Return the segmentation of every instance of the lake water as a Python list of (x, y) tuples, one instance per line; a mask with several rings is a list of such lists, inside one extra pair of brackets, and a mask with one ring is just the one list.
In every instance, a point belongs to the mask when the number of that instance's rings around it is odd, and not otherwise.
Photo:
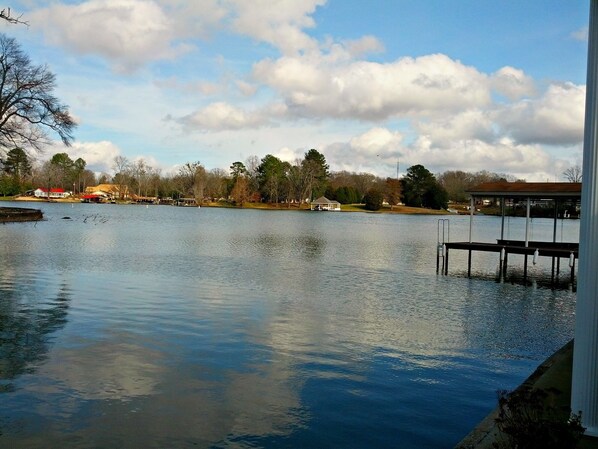
[[(437, 217), (355, 213), (325, 213), (79, 204), (34, 204), (45, 212), (46, 222), (0, 225), (0, 448), (451, 448), (496, 405), (496, 390), (515, 388), (548, 356), (573, 337), (575, 294), (567, 287), (568, 271), (566, 260), (561, 289), (545, 288), (547, 261), (529, 268), (531, 286), (496, 281), (498, 254), (474, 254), (474, 277), (466, 278), (466, 252), (452, 251), (448, 277), (436, 274)], [(476, 216), (474, 239), (488, 242), (500, 236), (500, 218)], [(469, 217), (450, 216), (450, 239), (454, 241), (468, 239)], [(532, 239), (552, 238), (552, 221), (535, 219), (531, 227)], [(558, 224), (558, 239), (577, 241), (578, 221)], [(524, 220), (511, 218), (507, 223), (507, 238), (523, 238)], [(521, 265), (515, 255), (508, 260), (514, 274)]]

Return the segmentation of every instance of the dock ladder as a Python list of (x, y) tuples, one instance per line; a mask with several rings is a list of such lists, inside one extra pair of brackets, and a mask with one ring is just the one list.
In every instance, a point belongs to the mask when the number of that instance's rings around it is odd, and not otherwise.
[[(445, 269), (447, 268), (447, 253), (445, 244), (449, 242), (450, 228), (450, 224), (449, 219), (439, 219), (437, 226), (437, 247), (436, 270), (437, 275), (441, 269), (440, 273), (445, 273)], [(442, 266), (440, 263), (442, 259)]]

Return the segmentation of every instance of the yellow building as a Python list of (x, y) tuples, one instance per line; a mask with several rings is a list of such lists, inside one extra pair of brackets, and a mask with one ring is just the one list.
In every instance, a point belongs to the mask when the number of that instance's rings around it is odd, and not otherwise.
[[(85, 194), (102, 196), (111, 199), (127, 199), (129, 196), (129, 190), (127, 185), (120, 186), (115, 184), (100, 184), (96, 186), (85, 187)], [(122, 189), (122, 195), (121, 192), (121, 187)]]

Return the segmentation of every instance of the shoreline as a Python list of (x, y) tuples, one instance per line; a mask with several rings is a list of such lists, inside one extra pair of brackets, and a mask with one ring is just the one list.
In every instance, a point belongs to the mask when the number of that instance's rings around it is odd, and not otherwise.
[[(571, 340), (540, 364), (534, 371), (516, 390), (527, 388), (549, 390), (558, 393), (554, 402), (562, 407), (569, 407), (571, 392), (571, 377), (574, 341)], [(496, 443), (501, 440), (501, 435), (496, 424), (496, 419), (499, 414), (498, 405), (481, 421), (456, 445), (454, 449), (493, 449)], [(598, 449), (598, 438), (584, 435), (578, 445), (578, 449)]]
[[(377, 211), (366, 210), (362, 205), (348, 204), (350, 205), (341, 205), (341, 212), (385, 213), (411, 215), (455, 215), (445, 210), (438, 210), (405, 206), (399, 205), (400, 206), (384, 207)], [(216, 202), (208, 202), (198, 205), (202, 207), (227, 208), (252, 210), (293, 211), (304, 211), (313, 212), (307, 207), (298, 207), (293, 204), (290, 208), (288, 204), (278, 203), (279, 204), (262, 203), (245, 203), (242, 207), (229, 204), (225, 204)], [(13, 197), (9, 199), (4, 198), (0, 200), (0, 205), (5, 201), (41, 203), (80, 203), (79, 198), (54, 199), (50, 201), (45, 199), (29, 197)], [(137, 203), (117, 202), (116, 204), (142, 205), (141, 203)], [(185, 206), (188, 207), (198, 207), (196, 206)]]

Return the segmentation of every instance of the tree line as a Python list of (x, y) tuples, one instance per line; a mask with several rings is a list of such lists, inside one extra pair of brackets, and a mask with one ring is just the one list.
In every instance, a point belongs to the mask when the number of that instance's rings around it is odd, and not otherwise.
[(467, 190), (482, 182), (514, 179), (509, 176), (483, 171), (475, 173), (450, 171), (435, 175), (420, 164), (410, 167), (402, 178), (382, 178), (369, 173), (360, 173), (345, 171), (331, 172), (325, 156), (316, 149), (311, 149), (292, 163), (282, 160), (270, 153), (263, 157), (251, 156), (244, 161), (234, 161), (228, 171), (221, 169), (207, 170), (200, 161), (186, 162), (174, 172), (166, 174), (143, 159), (130, 160), (122, 155), (114, 158), (112, 166), (114, 174), (97, 174), (88, 169), (85, 159), (72, 160), (67, 153), (56, 153), (48, 161), (36, 163), (24, 149), (16, 147), (9, 151), (0, 160), (0, 195), (9, 196), (20, 194), (38, 187), (51, 188), (62, 188), (77, 195), (83, 193), (87, 187), (103, 184), (116, 184), (121, 192), (128, 192), (129, 196), (178, 199), (192, 198), (199, 202), (222, 201), (241, 206), (248, 202), (261, 202), (291, 206), (309, 202), (321, 196), (344, 204), (365, 203), (367, 209), (377, 210), (385, 203), (437, 209), (447, 208), (449, 201), (461, 202), (468, 201)]

